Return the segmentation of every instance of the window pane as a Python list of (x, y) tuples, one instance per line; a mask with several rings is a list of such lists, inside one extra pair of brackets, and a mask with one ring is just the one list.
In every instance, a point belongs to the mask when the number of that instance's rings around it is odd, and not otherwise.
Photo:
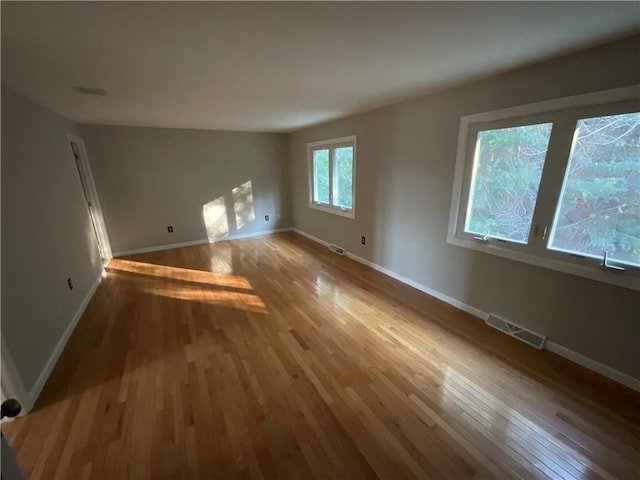
[(465, 229), (468, 233), (483, 235), (521, 243), (527, 243), (551, 130), (553, 123), (546, 123), (478, 132)]
[(329, 152), (328, 148), (323, 150), (315, 150), (313, 153), (313, 165), (314, 187), (314, 201), (318, 203), (329, 203)]
[(607, 250), (611, 259), (627, 264), (640, 265), (640, 112), (618, 115), (584, 119), (578, 121), (566, 175), (549, 243), (550, 248), (600, 258)]
[(353, 170), (353, 146), (337, 148), (334, 151), (334, 156), (336, 180), (334, 189), (335, 205), (348, 209), (352, 209), (352, 192)]

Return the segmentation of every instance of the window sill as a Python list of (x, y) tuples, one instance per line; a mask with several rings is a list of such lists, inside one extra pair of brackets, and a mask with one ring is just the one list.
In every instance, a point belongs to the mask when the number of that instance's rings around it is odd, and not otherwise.
[(353, 209), (348, 210), (344, 210), (340, 208), (322, 204), (310, 203), (309, 206), (314, 209), (344, 217), (354, 219), (355, 215)]
[(632, 274), (621, 272), (612, 272), (585, 265), (580, 265), (551, 258), (532, 255), (528, 253), (514, 251), (496, 244), (486, 243), (482, 243), (469, 239), (457, 237), (449, 232), (447, 239), (447, 243), (457, 246), (490, 254), (517, 261), (577, 276), (629, 289), (636, 291), (640, 291), (640, 279)]

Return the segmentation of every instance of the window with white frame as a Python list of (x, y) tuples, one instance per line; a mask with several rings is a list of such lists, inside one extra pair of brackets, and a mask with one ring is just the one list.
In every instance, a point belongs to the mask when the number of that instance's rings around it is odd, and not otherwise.
[(310, 190), (310, 207), (351, 218), (355, 218), (355, 182), (356, 160), (356, 136), (351, 136), (312, 143), (307, 144), (308, 153)]
[(461, 124), (448, 241), (453, 244), (634, 289), (640, 289), (640, 128), (640, 88), (636, 86), (462, 117)]

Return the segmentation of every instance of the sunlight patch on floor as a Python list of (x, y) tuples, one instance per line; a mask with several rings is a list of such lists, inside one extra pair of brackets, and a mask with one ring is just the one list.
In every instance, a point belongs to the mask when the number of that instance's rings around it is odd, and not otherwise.
[(266, 306), (259, 296), (255, 294), (250, 282), (243, 277), (183, 268), (121, 259), (112, 259), (107, 268), (111, 275), (129, 275), (126, 281), (131, 282), (136, 291), (178, 300), (191, 301), (265, 314), (269, 313)]
[(269, 313), (265, 305), (257, 295), (225, 290), (217, 290), (201, 288), (189, 286), (152, 286), (142, 288), (141, 291), (151, 294), (180, 300), (191, 301), (195, 301), (208, 304), (265, 314)]
[(178, 280), (195, 282), (226, 287), (252, 290), (252, 286), (246, 278), (239, 276), (183, 268), (115, 258), (108, 263), (107, 270), (142, 274)]

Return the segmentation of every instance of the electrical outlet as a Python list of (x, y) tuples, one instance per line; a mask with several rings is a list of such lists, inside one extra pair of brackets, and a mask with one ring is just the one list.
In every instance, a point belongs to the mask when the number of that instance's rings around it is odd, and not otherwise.
[(67, 285), (68, 283), (69, 290), (73, 290), (73, 284), (71, 278), (68, 278), (67, 281)]
[(269, 215), (265, 215), (265, 221), (269, 221)]
[(361, 244), (364, 245), (366, 244), (366, 238), (367, 237), (363, 236), (361, 238)]
[(167, 227), (168, 233), (172, 233), (174, 232), (173, 227), (174, 226), (169, 226)]

